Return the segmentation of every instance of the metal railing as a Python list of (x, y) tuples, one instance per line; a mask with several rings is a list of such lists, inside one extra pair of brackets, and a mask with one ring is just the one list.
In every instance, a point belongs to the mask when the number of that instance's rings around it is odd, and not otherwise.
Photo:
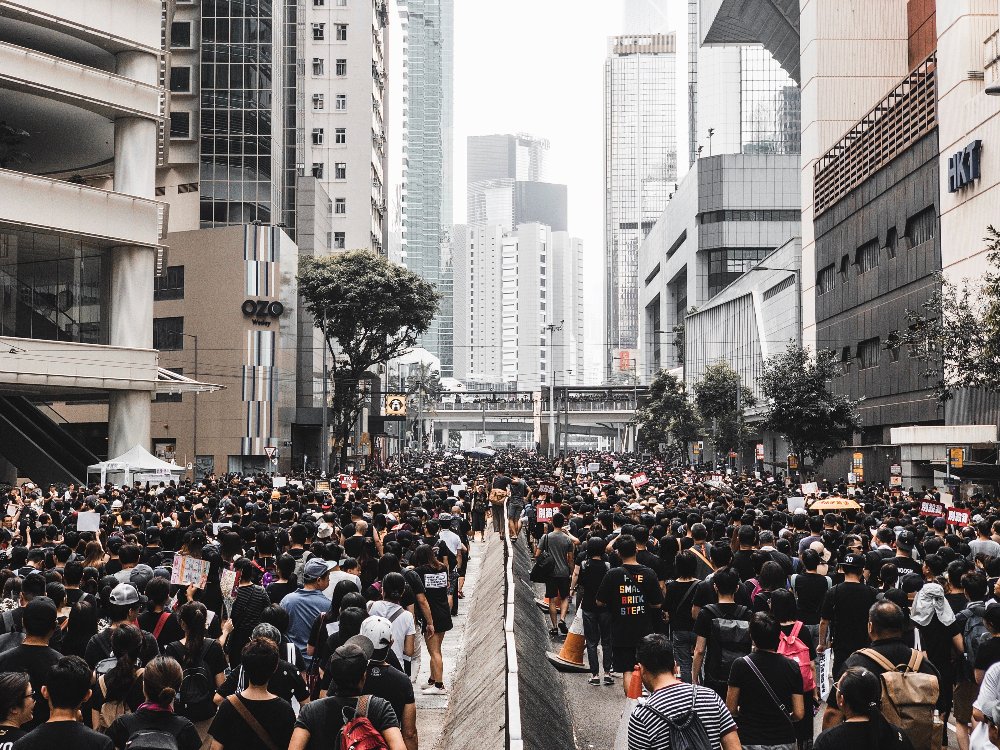
[(1000, 28), (988, 36), (984, 43), (984, 72), (987, 85), (989, 85), (1000, 82)]
[[(438, 411), (450, 411), (481, 412), (485, 409), (486, 413), (515, 411), (522, 412), (532, 412), (536, 406), (531, 400), (527, 401), (509, 401), (466, 403), (457, 402), (453, 403), (440, 402), (433, 405), (432, 409)], [(583, 412), (634, 411), (636, 407), (634, 400), (622, 401), (574, 401), (570, 400), (569, 405), (569, 412)], [(549, 406), (547, 400), (543, 400), (538, 407), (543, 411), (548, 411)], [(565, 402), (559, 401), (557, 405), (557, 411), (563, 411), (566, 407)]]
[(515, 597), (515, 582), (513, 570), (514, 547), (505, 527), (502, 533), (505, 547), (505, 589), (504, 612), (504, 638), (506, 657), (506, 750), (523, 750), (523, 743), (519, 688), (519, 672), (514, 631)]

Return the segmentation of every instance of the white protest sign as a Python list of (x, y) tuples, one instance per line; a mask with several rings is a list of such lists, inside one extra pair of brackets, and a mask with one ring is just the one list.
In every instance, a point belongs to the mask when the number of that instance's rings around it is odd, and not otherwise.
[(96, 512), (79, 512), (77, 518), (77, 530), (82, 532), (85, 531), (92, 531), (97, 532), (100, 528), (100, 513)]
[(221, 523), (213, 523), (213, 536), (218, 536), (221, 529), (226, 528), (230, 528), (233, 526), (232, 522), (223, 522)]
[(601, 467), (600, 462), (589, 462), (586, 470), (590, 473), (598, 473)]
[(172, 566), (171, 583), (186, 586), (192, 584), (198, 588), (204, 589), (206, 585), (209, 566), (208, 561), (197, 559), (189, 556), (175, 555)]
[(790, 514), (800, 508), (805, 509), (805, 497), (788, 497), (788, 510)]
[(801, 485), (801, 489), (803, 496), (807, 496), (813, 494), (817, 494), (819, 490), (818, 489), (818, 483), (814, 482), (804, 483)]
[(277, 489), (283, 488), (286, 486), (287, 482), (286, 478), (282, 476), (273, 476), (272, 479), (272, 488)]
[(8, 504), (7, 509), (7, 515), (12, 517), (16, 515), (18, 511), (18, 506), (15, 504)]

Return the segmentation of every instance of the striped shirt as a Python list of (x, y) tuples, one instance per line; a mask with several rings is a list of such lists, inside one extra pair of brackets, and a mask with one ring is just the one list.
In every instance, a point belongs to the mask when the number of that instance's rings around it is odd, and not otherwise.
[(628, 750), (671, 750), (668, 725), (653, 712), (644, 707), (648, 705), (675, 721), (684, 716), (692, 707), (692, 689), (697, 690), (695, 702), (695, 712), (705, 728), (713, 750), (720, 750), (722, 736), (736, 730), (736, 724), (728, 709), (714, 690), (702, 686), (694, 687), (687, 683), (678, 682), (655, 691), (643, 704), (637, 705), (630, 716), (628, 727)]

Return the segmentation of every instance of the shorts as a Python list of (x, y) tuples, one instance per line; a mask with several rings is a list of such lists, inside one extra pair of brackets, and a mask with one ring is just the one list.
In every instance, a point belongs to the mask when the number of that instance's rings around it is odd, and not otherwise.
[(568, 599), (570, 590), (570, 581), (569, 577), (558, 577), (552, 576), (545, 584), (545, 594), (546, 598), (550, 598), (559, 597), (563, 599)]
[(971, 723), (972, 719), (972, 712), (973, 704), (978, 696), (979, 686), (971, 681), (961, 680), (955, 685), (953, 697), (953, 716), (956, 722), (967, 725)]
[(612, 662), (613, 671), (623, 674), (633, 671), (636, 664), (636, 647), (620, 646), (614, 645), (612, 651), (613, 655)]
[(515, 503), (511, 503), (507, 505), (507, 518), (510, 520), (517, 520), (521, 517), (523, 506)]

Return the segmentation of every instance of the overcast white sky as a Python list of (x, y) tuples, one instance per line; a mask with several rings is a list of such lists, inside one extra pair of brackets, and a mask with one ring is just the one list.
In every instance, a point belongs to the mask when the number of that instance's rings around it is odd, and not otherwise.
[[(454, 151), (454, 221), (460, 224), (466, 214), (466, 140), (469, 135), (527, 132), (551, 141), (546, 167), (546, 180), (568, 185), (569, 231), (584, 241), (589, 300), (603, 300), (604, 165), (603, 120), (603, 65), (607, 50), (607, 36), (622, 33), (624, 0), (507, 0), (498, 3), (485, 0), (456, 0), (455, 18)], [(599, 375), (603, 334), (603, 304), (587, 305), (587, 375), (591, 378)], [(666, 0), (649, 0), (664, 5)]]

